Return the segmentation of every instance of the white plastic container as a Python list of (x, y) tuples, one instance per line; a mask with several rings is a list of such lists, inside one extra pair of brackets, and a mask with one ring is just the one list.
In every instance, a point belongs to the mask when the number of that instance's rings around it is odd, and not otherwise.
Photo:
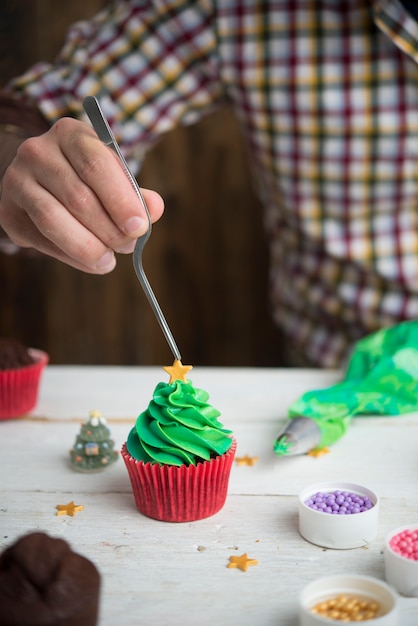
[[(377, 534), (379, 513), (379, 500), (377, 495), (366, 487), (357, 484), (341, 482), (324, 482), (312, 485), (303, 489), (299, 495), (299, 532), (307, 541), (322, 547), (337, 549), (351, 549), (365, 546), (375, 539)], [(312, 509), (304, 502), (318, 492), (332, 493), (337, 490), (348, 491), (358, 495), (367, 496), (373, 503), (373, 507), (366, 511), (347, 515), (336, 515)]]
[(414, 531), (418, 530), (418, 524), (412, 524), (396, 528), (387, 535), (385, 542), (384, 558), (385, 562), (385, 577), (388, 584), (394, 587), (401, 595), (409, 597), (418, 597), (418, 561), (407, 558), (393, 551), (389, 544), (392, 538), (405, 530), (409, 530)]
[(329, 626), (333, 624), (343, 623), (315, 613), (310, 609), (319, 603), (344, 594), (371, 601), (376, 601), (379, 606), (377, 617), (363, 622), (371, 626), (399, 626), (399, 612), (397, 596), (387, 584), (371, 577), (356, 575), (337, 575), (318, 579), (304, 588), (299, 597), (299, 626)]

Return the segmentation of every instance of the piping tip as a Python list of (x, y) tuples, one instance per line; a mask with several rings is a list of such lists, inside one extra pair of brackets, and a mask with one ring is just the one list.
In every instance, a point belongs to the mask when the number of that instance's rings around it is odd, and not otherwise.
[(290, 419), (286, 424), (274, 443), (274, 451), (279, 456), (292, 456), (304, 454), (319, 446), (321, 437), (321, 433), (317, 423), (313, 420), (303, 416)]

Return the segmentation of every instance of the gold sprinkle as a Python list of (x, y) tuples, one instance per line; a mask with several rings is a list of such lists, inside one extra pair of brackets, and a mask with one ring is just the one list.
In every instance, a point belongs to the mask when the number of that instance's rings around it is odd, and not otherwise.
[(344, 622), (361, 622), (370, 620), (376, 618), (379, 612), (379, 604), (373, 600), (367, 600), (353, 596), (349, 596), (342, 594), (330, 599), (320, 602), (309, 609), (314, 613), (322, 616), (326, 618)]
[(56, 514), (57, 516), (66, 515), (74, 517), (76, 513), (83, 510), (84, 506), (75, 504), (73, 500), (67, 504), (61, 505), (56, 505), (57, 512)]
[(245, 572), (248, 571), (249, 566), (253, 566), (258, 564), (258, 560), (248, 558), (247, 552), (239, 556), (229, 556), (229, 562), (227, 566), (229, 568), (236, 568), (240, 569)]
[(260, 458), (256, 456), (252, 457), (247, 454), (245, 456), (241, 457), (236, 457), (235, 462), (240, 466), (246, 465), (249, 466), (253, 466), (259, 459)]
[(330, 449), (328, 447), (324, 447), (322, 448), (314, 448), (306, 453), (308, 454), (306, 455), (316, 458), (330, 453)]

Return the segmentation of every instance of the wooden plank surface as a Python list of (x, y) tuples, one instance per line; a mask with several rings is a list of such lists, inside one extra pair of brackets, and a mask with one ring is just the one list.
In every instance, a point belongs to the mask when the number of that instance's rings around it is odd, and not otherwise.
[[(297, 626), (297, 596), (307, 583), (325, 574), (349, 572), (384, 578), (383, 549), (385, 535), (395, 527), (418, 520), (418, 503), (416, 474), (418, 413), (396, 418), (357, 418), (329, 454), (318, 458), (304, 456), (279, 460), (272, 452), (272, 444), (289, 406), (305, 390), (324, 387), (338, 380), (338, 373), (313, 370), (296, 370), (233, 368), (195, 368), (189, 375), (195, 386), (206, 388), (214, 405), (221, 410), (224, 424), (232, 429), (238, 441), (238, 455), (259, 456), (259, 460), (253, 467), (233, 465), (227, 501), (222, 511), (210, 518), (188, 524), (167, 524), (146, 518), (136, 511), (127, 473), (122, 460), (102, 472), (85, 475), (71, 470), (67, 454), (88, 412), (96, 407), (106, 416), (117, 448), (123, 443), (137, 413), (146, 406), (156, 383), (167, 378), (160, 368), (74, 367), (47, 367), (37, 408), (29, 417), (0, 423), (0, 516), (2, 549), (23, 533), (37, 528), (66, 539), (80, 552), (92, 559), (101, 571), (103, 582), (100, 626), (136, 626), (139, 622), (176, 626), (192, 624), (230, 626), (242, 624)], [(381, 502), (378, 536), (367, 548), (343, 551), (324, 549), (306, 542), (298, 533), (297, 495), (304, 486), (327, 479), (360, 482), (378, 492)], [(416, 626), (418, 619), (418, 599), (401, 598), (402, 618), (400, 626)], [(246, 572), (227, 568), (229, 556), (245, 553), (260, 562)], [(56, 516), (55, 506), (72, 500), (86, 507), (74, 517)]]

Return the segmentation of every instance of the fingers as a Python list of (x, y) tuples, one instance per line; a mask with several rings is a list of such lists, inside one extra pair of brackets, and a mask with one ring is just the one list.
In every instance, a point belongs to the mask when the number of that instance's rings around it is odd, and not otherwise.
[[(25, 141), (19, 149), (16, 159), (5, 174), (0, 205), (0, 223), (15, 243), (25, 247), (31, 246), (76, 268), (95, 273), (105, 273), (113, 269), (115, 262), (114, 252), (132, 252), (136, 238), (144, 233), (148, 226), (146, 212), (125, 173), (119, 160), (114, 153), (100, 142), (91, 128), (75, 120), (62, 119), (45, 135)], [(154, 191), (142, 190), (152, 221), (156, 221), (162, 215), (164, 207), (161, 197)]]
[[(148, 220), (144, 209), (116, 154), (102, 144), (92, 129), (87, 132), (76, 132), (72, 129), (67, 129), (68, 123), (73, 121), (64, 118), (55, 125), (52, 132), (58, 136), (58, 141), (62, 146), (63, 154), (78, 177), (85, 185), (96, 193), (99, 203), (116, 225), (120, 232), (136, 238), (144, 234), (148, 227)], [(149, 211), (153, 222), (161, 217), (163, 210), (163, 204), (159, 195), (154, 192), (145, 193), (150, 200)], [(83, 194), (82, 187), (79, 193)]]
[[(108, 248), (87, 230), (83, 233), (78, 223), (71, 219), (65, 220), (67, 213), (65, 209), (59, 210), (59, 206), (56, 202), (50, 201), (50, 196), (41, 189), (36, 196), (30, 193), (31, 185), (25, 177), (25, 184), (21, 186), (19, 200), (23, 200), (24, 206), (30, 206), (30, 214), (40, 216), (36, 223), (29, 216), (18, 204), (8, 203), (5, 210), (3, 198), (0, 204), (0, 222), (11, 239), (20, 247), (30, 247), (59, 260), (73, 267), (89, 273), (103, 274), (110, 272), (115, 266), (116, 262), (114, 251)], [(26, 186), (28, 187), (29, 198), (26, 202)], [(37, 206), (43, 208), (39, 212)]]
[[(73, 173), (73, 181), (65, 186), (64, 193), (54, 189), (54, 193), (58, 195), (62, 203), (69, 207), (72, 214), (89, 229), (95, 232), (98, 212), (107, 216), (107, 223), (103, 220), (100, 225), (103, 240), (116, 251), (121, 242), (126, 242), (124, 235), (134, 238), (143, 235), (148, 227), (148, 221), (146, 213), (123, 169), (118, 157), (109, 149), (105, 149), (103, 145), (96, 137), (86, 133), (71, 133), (67, 141), (62, 141), (63, 158), (70, 164), (69, 168), (64, 162), (60, 165)], [(57, 125), (53, 132), (59, 133), (61, 126)], [(84, 210), (87, 205), (90, 211)]]

